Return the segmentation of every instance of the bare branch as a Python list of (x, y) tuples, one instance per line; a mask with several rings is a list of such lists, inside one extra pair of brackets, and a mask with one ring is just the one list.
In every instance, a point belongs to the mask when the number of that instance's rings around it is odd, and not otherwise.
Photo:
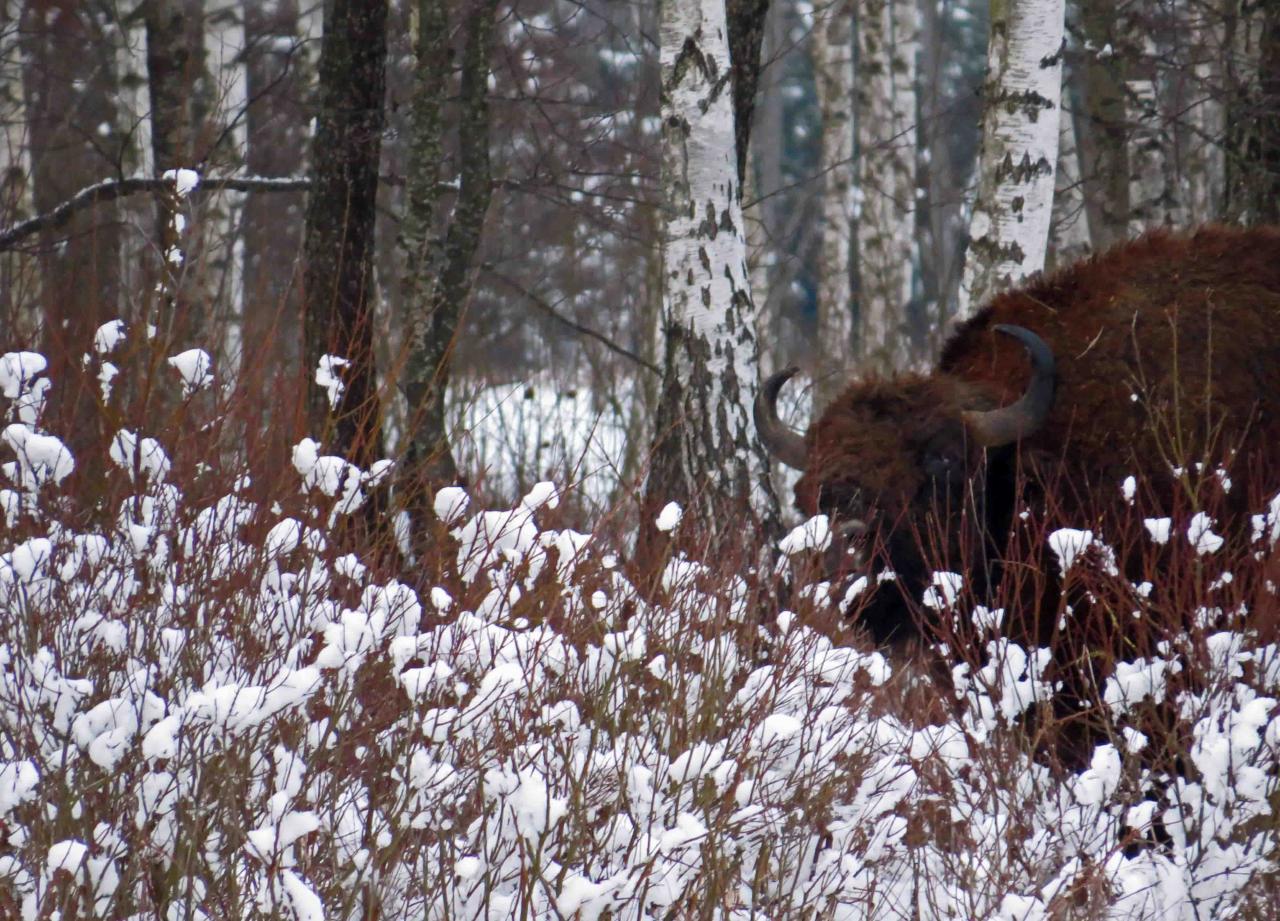
[(491, 264), (485, 266), (491, 276), (526, 298), (534, 306), (568, 328), (582, 335), (596, 340), (612, 351), (630, 360), (654, 374), (661, 375), (661, 371), (657, 366), (601, 333), (579, 323), (560, 312), (552, 305), (517, 281), (495, 270)]
[[(49, 211), (0, 230), (0, 252), (11, 250), (24, 239), (39, 232), (64, 227), (79, 211), (136, 194), (160, 191), (172, 185), (172, 181), (156, 177), (131, 177), (122, 179), (107, 180), (87, 187)], [(309, 190), (310, 180), (305, 177), (209, 177), (202, 179), (194, 191), (291, 192)]]

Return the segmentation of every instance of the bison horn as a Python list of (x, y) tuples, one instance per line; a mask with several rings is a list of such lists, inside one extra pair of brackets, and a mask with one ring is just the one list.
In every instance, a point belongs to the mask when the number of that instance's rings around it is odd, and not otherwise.
[(978, 443), (986, 447), (997, 447), (1013, 443), (1034, 433), (1044, 425), (1053, 402), (1055, 387), (1055, 360), (1051, 349), (1039, 336), (1022, 327), (1011, 325), (996, 325), (993, 330), (1019, 340), (1027, 350), (1032, 366), (1032, 373), (1028, 387), (1020, 399), (1009, 406), (990, 411), (972, 411), (964, 413), (964, 419), (971, 434)]
[(776, 403), (780, 389), (799, 369), (793, 366), (771, 376), (763, 383), (754, 403), (754, 420), (762, 442), (768, 451), (784, 464), (802, 471), (806, 468), (807, 451), (803, 437), (782, 422), (778, 415)]

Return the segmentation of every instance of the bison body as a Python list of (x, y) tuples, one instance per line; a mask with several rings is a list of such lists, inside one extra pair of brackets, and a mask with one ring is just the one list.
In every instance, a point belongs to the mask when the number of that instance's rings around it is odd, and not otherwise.
[(964, 572), (980, 590), (993, 577), (1009, 534), (1020, 475), (1062, 524), (1088, 529), (1107, 505), (1121, 505), (1121, 481), (1132, 474), (1156, 505), (1172, 501), (1179, 490), (1195, 489), (1185, 472), (1226, 466), (1234, 480), (1231, 502), (1243, 504), (1268, 484), (1252, 482), (1280, 453), (1280, 230), (1208, 227), (1190, 236), (1153, 233), (999, 296), (950, 337), (935, 373), (855, 382), (830, 404), (802, 438), (780, 426), (774, 406), (778, 390), (793, 371), (769, 379), (757, 404), (757, 425), (773, 453), (804, 470), (796, 489), (796, 505), (805, 514), (828, 513), (852, 552), (850, 567), (876, 570), (875, 593), (859, 613), (860, 621), (881, 644), (913, 633), (913, 607), (936, 567)]

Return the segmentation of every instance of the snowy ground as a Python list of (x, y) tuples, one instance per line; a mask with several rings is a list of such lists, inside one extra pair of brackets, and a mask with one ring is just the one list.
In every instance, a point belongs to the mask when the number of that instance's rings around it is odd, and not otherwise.
[[(296, 484), (278, 503), (248, 500), (245, 483), (213, 501), (192, 502), (172, 460), (199, 425), (118, 435), (106, 457), (75, 457), (39, 421), (47, 381), (39, 355), (7, 353), (0, 362), (6, 485), (0, 499), (0, 918), (354, 918), (1145, 918), (1275, 917), (1280, 650), (1246, 633), (1209, 633), (1206, 680), (1175, 700), (1190, 727), (1189, 769), (1160, 804), (1144, 799), (1143, 739), (1132, 734), (1097, 748), (1089, 769), (1060, 781), (1028, 755), (1014, 717), (1046, 692), (1036, 671), (1044, 656), (992, 635), (988, 665), (956, 675), (969, 704), (961, 717), (920, 720), (902, 701), (922, 680), (875, 653), (837, 646), (786, 611), (759, 627), (746, 584), (681, 558), (669, 565), (660, 598), (642, 599), (623, 575), (613, 548), (587, 534), (542, 528), (538, 519), (563, 497), (541, 482), (509, 510), (482, 511), (457, 489), (435, 497), (457, 544), (424, 565), (421, 589), (375, 578), (358, 557), (333, 547), (332, 525), (358, 507), (380, 470), (358, 471), (309, 441), (295, 450)], [(527, 474), (579, 463), (583, 477), (615, 467), (620, 427), (593, 424), (598, 446), (558, 440), (554, 410), (567, 406), (581, 419), (579, 399), (543, 398), (541, 387), (475, 401), (481, 416), (533, 403), (537, 419), (493, 429), (562, 453), (528, 462)], [(75, 469), (128, 481), (110, 524), (85, 532), (61, 522), (60, 484)], [(1130, 663), (1107, 688), (1117, 721), (1144, 696), (1161, 697), (1182, 661), (1175, 643), (1163, 659)], [(196, 360), (176, 362), (171, 387), (203, 388), (209, 369)], [(1064, 567), (1093, 536), (1066, 531), (1054, 539)], [(1172, 840), (1165, 846), (1124, 847), (1157, 821)], [(817, 521), (787, 541), (799, 555), (824, 537)], [(523, 477), (488, 446), (490, 477)], [(953, 604), (954, 579), (939, 576), (934, 603)], [(1259, 547), (1276, 540), (1274, 513), (1260, 520)], [(1206, 545), (1204, 567), (1222, 567)]]

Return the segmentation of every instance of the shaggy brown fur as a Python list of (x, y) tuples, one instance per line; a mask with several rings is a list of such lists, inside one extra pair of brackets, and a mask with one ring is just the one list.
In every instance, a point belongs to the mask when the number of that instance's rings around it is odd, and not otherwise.
[[(1120, 503), (1120, 482), (1131, 473), (1162, 501), (1191, 481), (1173, 476), (1172, 468), (1229, 462), (1241, 504), (1265, 485), (1246, 481), (1260, 458), (1280, 459), (1280, 230), (1207, 227), (1188, 237), (1158, 231), (1001, 296), (958, 330), (946, 345), (937, 374), (854, 383), (829, 406), (807, 434), (809, 464), (796, 489), (796, 504), (803, 511), (868, 521), (875, 555), (898, 573), (900, 591), (880, 591), (861, 619), (879, 642), (911, 632), (902, 595), (917, 597), (939, 560), (972, 575), (985, 561), (973, 559), (975, 544), (998, 554), (1008, 533), (1015, 469), (1030, 470), (1064, 523), (1086, 528), (1104, 499)], [(962, 413), (1009, 404), (1020, 396), (1029, 378), (1028, 362), (1021, 344), (990, 330), (996, 323), (1022, 326), (1044, 338), (1057, 358), (1056, 399), (1045, 426), (1017, 446), (984, 452), (967, 437)], [(924, 560), (919, 539), (936, 517), (945, 521), (949, 543)]]
[(1018, 397), (1029, 372), (1020, 344), (990, 332), (992, 324), (1017, 324), (1038, 333), (1052, 348), (1057, 359), (1058, 395), (1046, 426), (1025, 446), (1048, 458), (1064, 459), (1076, 481), (1087, 476), (1088, 488), (1114, 489), (1126, 474), (1172, 485), (1171, 467), (1221, 461), (1232, 452), (1280, 451), (1280, 229), (1207, 227), (1189, 237), (1157, 232), (1002, 296), (957, 331), (943, 351), (939, 372), (986, 385), (1002, 404)]

